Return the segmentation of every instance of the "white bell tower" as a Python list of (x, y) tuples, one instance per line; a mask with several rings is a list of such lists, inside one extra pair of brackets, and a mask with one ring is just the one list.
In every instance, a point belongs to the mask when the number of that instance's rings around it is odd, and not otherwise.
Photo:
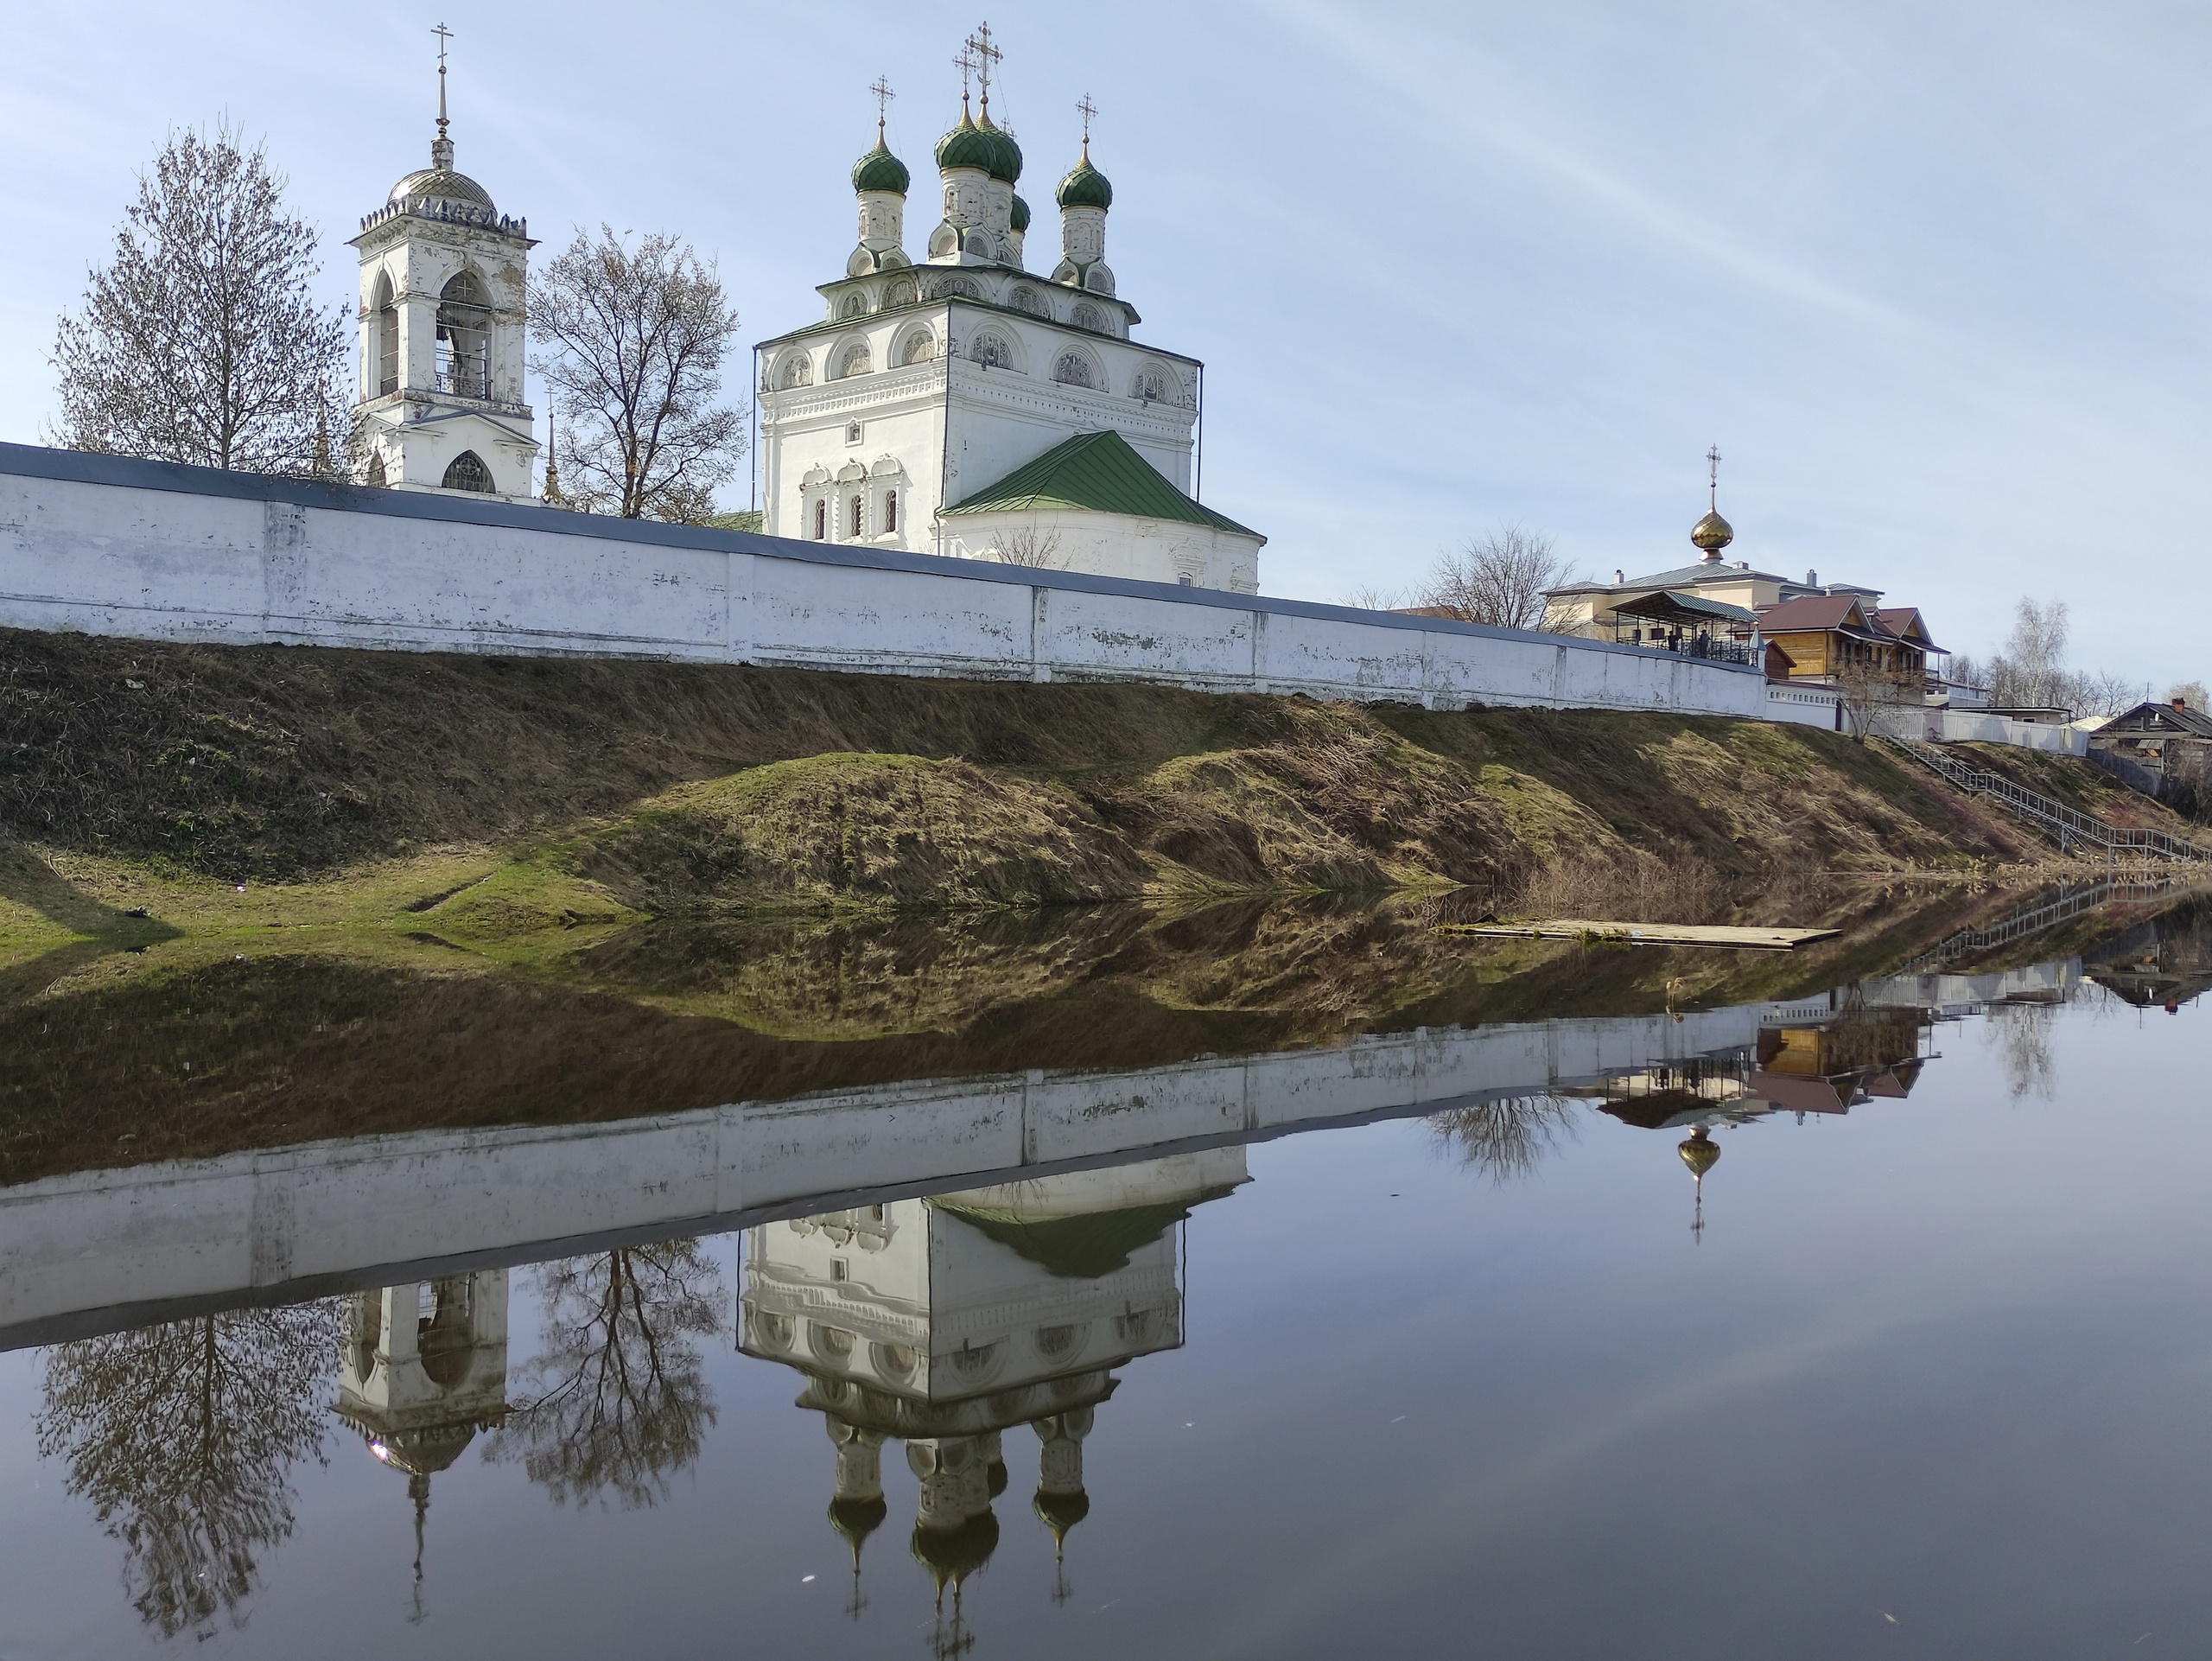
[(446, 102), (445, 29), (441, 24), (438, 113), (430, 168), (410, 173), (394, 186), (385, 205), (365, 218), (353, 245), (360, 256), (359, 383), (353, 467), (357, 481), (372, 486), (469, 492), (512, 499), (532, 497), (537, 444), (533, 412), (523, 399), (528, 235), (526, 221), (500, 215), (483, 187), (454, 170)]

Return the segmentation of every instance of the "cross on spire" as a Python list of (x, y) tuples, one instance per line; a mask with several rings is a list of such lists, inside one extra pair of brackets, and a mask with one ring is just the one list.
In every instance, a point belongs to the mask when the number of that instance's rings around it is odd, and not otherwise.
[(897, 96), (886, 78), (880, 75), (868, 89), (879, 104), (879, 142), (883, 140), (888, 104)]
[(1082, 123), (1082, 139), (1084, 154), (1087, 158), (1087, 150), (1092, 122), (1098, 111), (1087, 92), (1079, 100), (1075, 107)]
[(985, 21), (963, 43), (964, 51), (973, 58), (976, 75), (980, 86), (982, 107), (988, 113), (990, 84), (997, 64), (1002, 58), (1002, 51), (995, 45), (989, 24)]
[(977, 61), (973, 51), (974, 43), (972, 40), (963, 43), (963, 49), (952, 61), (954, 66), (961, 71), (963, 79), (963, 97), (964, 111), (969, 99), (971, 80), (977, 66)]
[(448, 44), (455, 34), (442, 22), (431, 32), (439, 38), (438, 58), (439, 92), (436, 122), (437, 134), (433, 147), (433, 165), (441, 169), (451, 169), (452, 149), (449, 137), (446, 94)]
[(1709, 465), (1709, 506), (1717, 512), (1717, 487), (1718, 469), (1722, 458), (1715, 443), (1708, 451), (1706, 458)]

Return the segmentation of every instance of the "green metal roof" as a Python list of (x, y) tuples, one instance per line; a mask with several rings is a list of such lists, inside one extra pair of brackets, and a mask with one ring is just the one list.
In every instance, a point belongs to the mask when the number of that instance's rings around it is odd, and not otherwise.
[(1202, 506), (1180, 492), (1141, 456), (1120, 434), (1109, 430), (1080, 435), (1058, 445), (945, 511), (948, 516), (1058, 508), (1196, 524), (1247, 536), (1261, 534)]

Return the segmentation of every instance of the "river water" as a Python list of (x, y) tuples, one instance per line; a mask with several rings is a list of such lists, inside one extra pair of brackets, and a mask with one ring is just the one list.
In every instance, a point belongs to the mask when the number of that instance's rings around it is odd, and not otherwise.
[[(1453, 992), (1430, 978), (1387, 1013), (1313, 982), (1356, 974), (1342, 954), (1198, 1007), (1189, 965), (1147, 956), (1143, 984), (995, 959), (975, 1008), (851, 1031), (856, 979), (753, 964), (822, 1029), (733, 1060), (713, 1017), (660, 986), (670, 1028), (615, 1041), (612, 1078), (662, 1078), (655, 1101), (547, 1061), (583, 1022), (570, 1006), (530, 1005), (465, 1069), (401, 999), (302, 960), (202, 968), (152, 1016), (41, 1017), (34, 1084), (108, 1130), (204, 1115), (206, 1143), (150, 1163), (61, 1149), (0, 1195), (0, 1655), (1332, 1657), (1410, 1647), (1497, 1657), (2199, 1656), (2212, 1647), (2212, 1147), (2204, 1084), (2209, 926), (2187, 908), (1866, 971), (1826, 986), (1748, 968), (1694, 999), (1637, 954), (1545, 948)], [(409, 1053), (448, 1072), (454, 1112), (301, 1143), (257, 1069), (272, 1053), (374, 1118)], [(238, 1083), (230, 1098), (177, 1096), (194, 1049)], [(520, 1075), (560, 1112), (478, 1111)], [(736, 1076), (786, 1078), (782, 1091), (716, 1093)]]

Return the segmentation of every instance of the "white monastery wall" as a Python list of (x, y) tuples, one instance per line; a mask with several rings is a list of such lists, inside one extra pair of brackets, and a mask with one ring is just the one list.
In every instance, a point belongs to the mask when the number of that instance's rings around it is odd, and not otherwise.
[(1605, 1075), (1754, 1044), (1775, 1006), (1751, 1004), (1683, 1015), (1578, 1019), (1363, 1037), (1344, 1047), (1120, 1072), (1016, 1074), (883, 1085), (606, 1124), (423, 1132), (47, 1179), (0, 1192), (0, 1349), (129, 1324), (127, 1307), (312, 1294), (348, 1284), (379, 1286), (496, 1262), (531, 1262), (599, 1239), (657, 1237), (694, 1225), (716, 1229), (1107, 1162), (1592, 1083)]
[(1248, 595), (569, 513), (446, 492), (362, 490), (21, 446), (0, 446), (0, 626), (226, 644), (281, 642), (375, 648), (660, 658), (1001, 680), (1128, 679), (1217, 690), (1255, 690), (1462, 707), (1470, 703), (1653, 710), (1834, 724), (1832, 705), (1772, 705), (1758, 672), (1635, 647)]

